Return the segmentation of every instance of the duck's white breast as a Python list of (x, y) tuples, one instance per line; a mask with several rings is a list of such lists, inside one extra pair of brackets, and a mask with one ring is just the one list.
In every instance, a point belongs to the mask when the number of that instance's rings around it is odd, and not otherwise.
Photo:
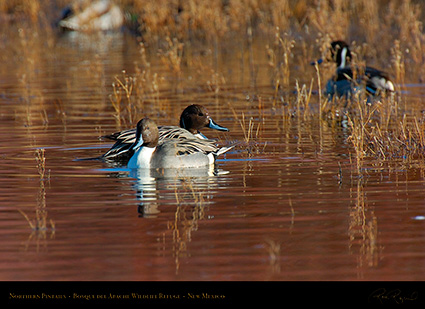
[(127, 168), (150, 168), (150, 163), (153, 153), (154, 152), (156, 148), (146, 147), (140, 147), (133, 155), (129, 161), (127, 166), (129, 167)]

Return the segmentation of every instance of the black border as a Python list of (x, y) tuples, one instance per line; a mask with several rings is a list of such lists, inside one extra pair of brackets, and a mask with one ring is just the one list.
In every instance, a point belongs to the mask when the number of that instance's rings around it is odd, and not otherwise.
[(324, 282), (320, 281), (302, 282), (297, 281), (273, 282), (251, 282), (241, 281), (209, 282), (199, 281), (163, 282), (159, 281), (145, 282), (134, 282), (78, 281), (66, 282), (50, 281), (46, 282), (32, 281), (13, 281), (11, 282), (1, 282), (1, 294), (0, 303), (5, 304), (9, 307), (23, 305), (80, 305), (110, 304), (114, 305), (158, 305), (175, 304), (202, 305), (206, 304), (219, 305), (227, 304), (238, 305), (266, 304), (309, 305), (313, 304), (358, 305), (365, 305), (369, 304), (380, 305), (425, 305), (425, 282), (387, 282), (383, 281), (353, 282)]

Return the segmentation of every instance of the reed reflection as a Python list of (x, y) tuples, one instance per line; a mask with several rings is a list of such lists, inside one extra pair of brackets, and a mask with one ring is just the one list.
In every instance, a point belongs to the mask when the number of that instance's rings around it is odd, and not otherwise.
[(349, 249), (351, 254), (357, 255), (357, 274), (360, 279), (363, 277), (364, 268), (377, 267), (379, 263), (379, 258), (382, 247), (379, 246), (378, 233), (378, 220), (373, 211), (369, 206), (364, 186), (366, 184), (361, 180), (357, 181), (356, 191), (352, 190), (351, 194), (355, 195), (354, 202), (354, 206), (350, 207), (349, 226), (348, 234), (349, 236)]
[(165, 209), (163, 214), (168, 216), (165, 231), (158, 235), (158, 240), (161, 244), (160, 249), (162, 253), (171, 250), (176, 266), (176, 275), (179, 271), (181, 258), (189, 257), (188, 246), (192, 239), (192, 233), (198, 230), (198, 221), (209, 219), (206, 214), (208, 209), (207, 206), (213, 203), (215, 193), (225, 182), (226, 177), (219, 177), (229, 172), (222, 170), (215, 170), (209, 166), (205, 168), (179, 169), (134, 169), (129, 173), (129, 177), (135, 178), (134, 188), (136, 189), (136, 197), (140, 202), (138, 206), (138, 212), (142, 218), (157, 218), (161, 213), (162, 208), (167, 205), (176, 206), (172, 216)]
[(42, 148), (35, 151), (35, 157), (37, 164), (37, 169), (39, 176), (39, 189), (37, 194), (34, 219), (31, 219), (23, 210), (19, 209), (18, 210), (26, 220), (31, 230), (31, 232), (25, 244), (25, 251), (28, 251), (31, 243), (35, 240), (36, 252), (39, 252), (41, 247), (47, 249), (47, 239), (49, 234), (52, 240), (55, 236), (55, 224), (53, 220), (48, 218), (46, 199), (46, 184), (50, 184), (50, 172), (46, 173), (46, 163), (45, 150)]

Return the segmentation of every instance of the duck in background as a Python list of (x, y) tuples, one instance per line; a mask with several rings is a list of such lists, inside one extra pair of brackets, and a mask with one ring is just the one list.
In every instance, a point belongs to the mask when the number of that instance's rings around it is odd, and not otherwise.
[(69, 30), (86, 32), (99, 31), (104, 31), (120, 29), (123, 25), (124, 21), (124, 15), (120, 7), (109, 0), (99, 0), (95, 1), (77, 0), (63, 10), (61, 20), (56, 24), (64, 30)]
[[(158, 127), (159, 135), (159, 143), (167, 139), (191, 139), (194, 137), (200, 139), (208, 139), (199, 131), (203, 128), (208, 128), (220, 131), (229, 131), (228, 129), (216, 123), (210, 116), (205, 107), (197, 104), (193, 104), (186, 107), (183, 111), (180, 117), (179, 126), (162, 126)], [(127, 163), (132, 154), (131, 147), (136, 142), (137, 128), (127, 130), (114, 133), (110, 135), (102, 136), (115, 141), (115, 144), (104, 154), (99, 158), (105, 161), (117, 161)]]
[[(387, 73), (377, 69), (367, 66), (364, 68), (355, 67), (350, 64), (352, 58), (350, 49), (348, 44), (344, 41), (338, 40), (340, 41), (332, 41), (330, 50), (331, 58), (326, 60), (335, 62), (337, 66), (336, 72), (332, 78), (327, 82), (326, 89), (326, 94), (331, 98), (336, 95), (338, 97), (350, 97), (354, 94), (364, 89), (369, 97), (367, 98), (379, 96), (383, 92), (394, 92), (395, 88)], [(321, 64), (324, 60), (320, 59), (312, 64)]]
[(131, 157), (127, 165), (130, 168), (154, 169), (163, 168), (167, 169), (171, 168), (175, 169), (184, 168), (196, 168), (209, 167), (214, 165), (217, 157), (233, 148), (233, 146), (220, 148), (215, 145), (215, 141), (211, 140), (198, 138), (192, 134), (191, 136), (183, 139), (175, 138), (165, 139), (159, 144), (159, 131), (158, 127), (154, 121), (148, 118), (143, 118), (137, 123), (136, 130), (136, 138), (130, 149), (131, 153)]

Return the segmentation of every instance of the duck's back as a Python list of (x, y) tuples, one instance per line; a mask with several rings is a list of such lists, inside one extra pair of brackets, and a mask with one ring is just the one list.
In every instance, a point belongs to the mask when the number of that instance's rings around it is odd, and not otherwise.
[(219, 149), (215, 144), (213, 140), (201, 140), (192, 136), (193, 137), (186, 139), (170, 139), (158, 145), (156, 151), (152, 157), (151, 164), (152, 168), (184, 168), (208, 166), (214, 162), (214, 155)]
[(192, 145), (180, 142), (176, 140), (171, 140), (171, 141), (158, 145), (158, 146), (151, 160), (151, 168), (191, 168), (207, 166), (214, 162), (214, 158), (213, 155), (206, 152), (200, 151), (196, 151), (196, 148)]

